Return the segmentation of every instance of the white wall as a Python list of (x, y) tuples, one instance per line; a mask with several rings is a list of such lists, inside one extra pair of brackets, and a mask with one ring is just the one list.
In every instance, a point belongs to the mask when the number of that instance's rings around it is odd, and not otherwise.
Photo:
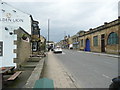
[[(0, 4), (0, 13), (3, 15), (0, 15), (0, 41), (3, 41), (3, 56), (0, 56), (0, 63), (2, 62), (2, 65), (0, 64), (0, 67), (17, 66), (16, 65), (13, 61), (13, 58), (16, 58), (16, 53), (13, 52), (14, 48), (15, 50), (17, 46), (15, 45), (14, 44), (14, 40), (17, 40), (17, 36), (13, 34), (12, 35), (8, 34), (11, 32), (14, 33), (14, 30), (19, 28), (20, 27), (27, 31), (30, 35), (31, 33), (31, 20), (30, 15), (22, 12), (12, 7), (5, 3), (2, 4), (2, 1)], [(5, 30), (5, 26), (7, 29), (9, 30)]]
[[(0, 28), (0, 41), (3, 41), (2, 36), (2, 28), (1, 26)], [(3, 57), (1, 55), (0, 57), (0, 68), (2, 65), (2, 61)], [(0, 17), (2, 17), (2, 10), (1, 12), (2, 6), (0, 4)], [(0, 22), (0, 24), (2, 27), (2, 22)]]
[[(14, 8), (5, 3), (3, 4), (1, 4), (4, 11), (5, 9), (5, 12), (2, 12), (2, 18), (0, 18), (0, 22), (1, 22), (9, 28), (13, 30), (14, 29), (16, 28), (17, 30), (19, 26), (20, 27), (21, 27), (25, 30), (30, 34), (31, 34), (31, 19), (29, 14), (25, 13)], [(17, 12), (14, 12), (15, 11)], [(6, 19), (8, 20), (5, 20)]]

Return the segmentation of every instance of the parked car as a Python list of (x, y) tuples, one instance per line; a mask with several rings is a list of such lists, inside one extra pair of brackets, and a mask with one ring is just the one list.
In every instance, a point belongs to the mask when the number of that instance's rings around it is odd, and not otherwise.
[(110, 86), (109, 85), (109, 90), (120, 90), (120, 76), (119, 76), (115, 78), (113, 78), (111, 82), (112, 82)]
[(62, 53), (62, 48), (59, 46), (57, 46), (55, 47), (53, 52), (56, 53)]

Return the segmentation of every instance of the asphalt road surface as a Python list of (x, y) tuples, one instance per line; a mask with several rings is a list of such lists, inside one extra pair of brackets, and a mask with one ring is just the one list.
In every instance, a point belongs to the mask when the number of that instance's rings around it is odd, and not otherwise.
[(63, 53), (61, 54), (54, 54), (54, 55), (62, 64), (66, 69), (73, 77), (75, 79), (76, 83), (78, 83), (81, 88), (108, 88), (111, 82), (111, 79), (117, 76), (118, 76), (118, 58), (110, 57), (102, 55), (100, 55), (89, 53), (83, 52), (72, 50), (63, 50)]

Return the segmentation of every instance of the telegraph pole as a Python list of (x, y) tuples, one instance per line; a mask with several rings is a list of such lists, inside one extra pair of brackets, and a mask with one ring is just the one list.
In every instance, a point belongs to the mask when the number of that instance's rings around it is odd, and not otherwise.
[(48, 18), (48, 53), (50, 49), (49, 40), (49, 22), (50, 20)]
[(49, 43), (49, 22), (50, 20), (48, 18), (48, 45)]

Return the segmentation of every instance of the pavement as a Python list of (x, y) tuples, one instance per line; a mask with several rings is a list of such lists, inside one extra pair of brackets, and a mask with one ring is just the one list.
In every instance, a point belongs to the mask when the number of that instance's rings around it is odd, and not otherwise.
[(90, 53), (103, 56), (113, 57), (116, 58), (120, 58), (120, 55), (111, 54), (103, 53), (91, 52), (81, 51), (77, 51), (79, 52)]
[(57, 58), (54, 57), (52, 52), (50, 52), (52, 51), (48, 52), (48, 57), (46, 61), (45, 62), (45, 66), (43, 74), (43, 77), (51, 79), (54, 81), (54, 88), (78, 88), (77, 84), (75, 82), (74, 84), (74, 79), (67, 73), (69, 72), (66, 72), (64, 68), (61, 64), (57, 59)]

